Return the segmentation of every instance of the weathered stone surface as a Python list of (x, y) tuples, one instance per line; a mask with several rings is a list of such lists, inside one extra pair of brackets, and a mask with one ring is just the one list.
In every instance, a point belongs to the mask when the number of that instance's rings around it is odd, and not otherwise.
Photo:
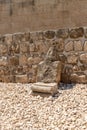
[(70, 32), (70, 37), (72, 38), (76, 38), (83, 37), (84, 33), (84, 29), (82, 28), (78, 28), (74, 29), (71, 29)]
[(80, 41), (74, 41), (74, 50), (77, 51), (82, 51), (82, 42)]
[(73, 68), (73, 72), (76, 72), (81, 70), (79, 66), (78, 65), (74, 65)]
[(62, 52), (64, 49), (64, 40), (63, 39), (59, 39), (56, 43), (57, 47), (56, 45), (58, 52)]
[(15, 77), (12, 75), (4, 75), (4, 82), (6, 83), (10, 83), (10, 82), (14, 83), (15, 81)]
[(30, 52), (34, 52), (36, 47), (35, 46), (34, 42), (33, 44), (32, 42), (29, 46)]
[(12, 75), (20, 75), (21, 74), (22, 76), (23, 72), (23, 66), (16, 65), (18, 66), (14, 66), (10, 68), (10, 71)]
[(5, 40), (4, 41), (8, 46), (11, 45), (13, 39), (12, 38), (12, 34), (8, 34), (6, 35), (5, 36)]
[(27, 74), (28, 74), (28, 82), (31, 83), (35, 83), (36, 82), (37, 74), (37, 65), (32, 65), (32, 68), (30, 68)]
[(4, 75), (4, 71), (2, 67), (0, 67), (0, 76), (3, 75)]
[(19, 71), (24, 73), (22, 74), (26, 74), (30, 71), (28, 70), (30, 69), (28, 65), (24, 65), (23, 67), (22, 65), (22, 72), (21, 70)]
[(68, 64), (65, 64), (62, 69), (61, 80), (62, 82), (67, 83), (71, 83), (70, 79), (70, 75), (73, 73), (73, 65), (71, 64), (72, 65)]
[(0, 75), (0, 82), (4, 82), (4, 75)]
[(27, 60), (28, 58), (27, 54), (21, 54), (19, 57), (19, 65), (26, 65), (27, 64)]
[(7, 55), (8, 52), (6, 51), (8, 51), (7, 48), (6, 44), (2, 43), (0, 43), (0, 55)]
[(73, 41), (69, 41), (65, 46), (65, 50), (66, 52), (73, 51), (74, 47), (74, 45)]
[(84, 73), (87, 77), (87, 70), (85, 70)]
[(37, 78), (37, 82), (51, 83), (55, 82), (58, 83), (60, 82), (61, 76), (61, 66), (62, 66), (60, 61), (57, 61), (53, 62), (45, 63), (47, 62), (41, 62), (38, 66)]
[(70, 79), (70, 76), (66, 74), (62, 73), (61, 74), (61, 82), (66, 83), (71, 83), (69, 77)]
[(64, 39), (68, 38), (69, 34), (69, 30), (67, 29), (59, 29), (57, 32), (57, 37), (59, 38), (63, 38)]
[(85, 36), (87, 39), (87, 27), (85, 30)]
[(84, 64), (87, 64), (87, 53), (83, 53), (85, 54), (81, 54), (80, 57), (80, 62)]
[(58, 51), (56, 46), (52, 46), (54, 47), (50, 47), (47, 53), (45, 60), (48, 61), (52, 61), (53, 62), (54, 61), (58, 61), (59, 59)]
[(22, 43), (21, 42), (24, 35), (24, 33), (14, 33), (12, 37), (13, 41), (14, 43), (14, 41), (18, 43)]
[(29, 42), (22, 42), (20, 45), (20, 53), (29, 53)]
[(41, 40), (37, 41), (35, 41), (35, 51), (39, 52), (37, 53), (41, 55), (44, 53), (44, 55), (46, 51), (47, 52), (49, 48), (49, 44), (48, 43), (50, 42), (47, 42), (47, 43)]
[(32, 65), (34, 61), (34, 58), (33, 57), (29, 57), (27, 60), (27, 63), (30, 65)]
[[(61, 81), (67, 82), (71, 83), (70, 76), (74, 73), (78, 75), (78, 76), (85, 75), (86, 75), (87, 65), (87, 53), (86, 55), (87, 47), (87, 43), (86, 38), (83, 37), (83, 35), (80, 39), (81, 34), (82, 36), (81, 28), (72, 29), (75, 31), (75, 38), (79, 38), (77, 39), (72, 39), (69, 37), (67, 36), (71, 34), (71, 30), (68, 35), (68, 33), (66, 29), (60, 29), (56, 31), (35, 32), (31, 33), (33, 35), (30, 35), (30, 33), (17, 33), (12, 35), (8, 35), (0, 36), (0, 76), (2, 81), (5, 81), (5, 80), (3, 80), (3, 76), (6, 76), (6, 80), (8, 80), (10, 76), (22, 75), (26, 75), (29, 77), (28, 78), (27, 82), (31, 82), (32, 83), (37, 81), (37, 68), (36, 70), (34, 66), (35, 64), (38, 68), (38, 64), (42, 61), (44, 61), (44, 63), (41, 68), (42, 69), (39, 75), (39, 79), (42, 79), (38, 81), (43, 82), (57, 82), (56, 79), (57, 76), (55, 76), (57, 73), (57, 61), (61, 61), (62, 67), (61, 73), (62, 73)], [(81, 80), (82, 82), (84, 81), (82, 80)], [(78, 73), (81, 72), (83, 73)], [(57, 35), (58, 33), (58, 37)], [(2, 67), (2, 71), (1, 69)]]
[(16, 75), (15, 79), (16, 83), (28, 83), (28, 79), (27, 75)]
[(58, 90), (58, 86), (57, 83), (47, 83), (40, 82), (33, 84), (31, 87), (32, 91), (35, 92), (47, 93), (52, 94), (56, 94)]
[(76, 64), (78, 60), (78, 56), (74, 54), (72, 54), (67, 57), (67, 62), (71, 64)]
[(20, 45), (17, 40), (17, 42), (13, 41), (15, 42), (11, 42), (13, 43), (9, 45), (8, 50), (10, 55), (13, 54), (17, 53), (17, 55), (20, 51)]
[(85, 51), (87, 51), (87, 41), (85, 41), (83, 49)]
[(53, 39), (55, 36), (55, 32), (53, 31), (46, 31), (44, 34), (45, 37), (49, 39)]
[(10, 66), (15, 66), (19, 65), (19, 57), (17, 56), (12, 56), (8, 58), (8, 62)]
[(44, 33), (41, 31), (39, 31), (38, 34), (38, 40), (44, 40)]
[(1, 57), (0, 58), (0, 66), (7, 66), (8, 62), (7, 61), (7, 57), (3, 57), (5, 56)]
[(72, 82), (77, 83), (87, 83), (87, 79), (86, 75), (80, 75), (80, 76), (76, 74), (72, 74), (71, 77), (70, 77)]
[(64, 44), (65, 46), (64, 41), (64, 40), (60, 38), (61, 39), (54, 40), (52, 43), (53, 46), (55, 46), (58, 52), (62, 52), (64, 49)]
[(22, 41), (26, 41), (25, 42), (30, 40), (30, 32), (26, 32), (25, 34), (24, 32), (24, 37), (22, 37)]
[(61, 63), (66, 63), (67, 61), (67, 57), (63, 54), (58, 54), (59, 56), (59, 61), (63, 62)]

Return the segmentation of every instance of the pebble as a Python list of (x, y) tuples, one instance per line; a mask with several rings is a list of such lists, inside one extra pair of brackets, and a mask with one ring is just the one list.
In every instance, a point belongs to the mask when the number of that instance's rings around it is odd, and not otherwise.
[(69, 85), (62, 84), (61, 82), (60, 87), (61, 85), (62, 89), (59, 89), (59, 93), (58, 96), (54, 97), (49, 95), (50, 96), (41, 96), (41, 93), (39, 96), (39, 94), (34, 96), (31, 92), (31, 88), (30, 90), (32, 84), (25, 84), (27, 85), (21, 84), (15, 84), (11, 83), (7, 84), (3, 83), (0, 83), (0, 130), (87, 130), (87, 85), (79, 84), (73, 85), (73, 87), (68, 84)]

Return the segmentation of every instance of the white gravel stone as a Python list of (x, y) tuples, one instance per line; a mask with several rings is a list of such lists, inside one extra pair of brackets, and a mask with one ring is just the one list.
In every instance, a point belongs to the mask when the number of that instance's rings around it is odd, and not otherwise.
[(87, 130), (87, 85), (78, 84), (72, 87), (74, 88), (71, 89), (59, 90), (59, 94), (57, 97), (48, 95), (38, 95), (40, 94), (34, 95), (32, 94), (31, 89), (30, 90), (32, 84), (16, 84), (8, 83), (10, 84), (0, 83), (0, 130)]

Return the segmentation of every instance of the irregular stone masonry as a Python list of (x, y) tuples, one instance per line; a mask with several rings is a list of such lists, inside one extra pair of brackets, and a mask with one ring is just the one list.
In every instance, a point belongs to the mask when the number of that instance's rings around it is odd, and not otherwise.
[(85, 28), (79, 27), (81, 28), (69, 29), (62, 29), (45, 31), (41, 32), (42, 31), (35, 32), (17, 33), (13, 34), (9, 34), (1, 36), (0, 37), (0, 81), (3, 82), (14, 82), (29, 83), (36, 82), (37, 78), (37, 72), (38, 64), (46, 59), (49, 60), (50, 54), (47, 58), (46, 55), (50, 47), (53, 47), (57, 49), (52, 50), (52, 54), (50, 59), (56, 61), (60, 61), (62, 62), (62, 66), (61, 81), (64, 82), (69, 83), (73, 82), (78, 83), (87, 83), (87, 29)]

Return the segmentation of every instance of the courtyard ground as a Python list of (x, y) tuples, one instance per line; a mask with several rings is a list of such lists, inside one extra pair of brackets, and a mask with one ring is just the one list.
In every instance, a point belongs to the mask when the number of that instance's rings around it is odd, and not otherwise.
[(87, 86), (86, 84), (82, 85), (82, 84), (71, 85), (67, 84), (69, 85), (60, 84), (60, 85), (62, 89), (59, 89), (59, 93), (57, 95), (53, 96), (49, 95), (33, 94), (30, 89), (30, 88), (32, 84), (16, 84), (8, 83), (10, 84), (0, 83), (0, 130), (87, 130)]

